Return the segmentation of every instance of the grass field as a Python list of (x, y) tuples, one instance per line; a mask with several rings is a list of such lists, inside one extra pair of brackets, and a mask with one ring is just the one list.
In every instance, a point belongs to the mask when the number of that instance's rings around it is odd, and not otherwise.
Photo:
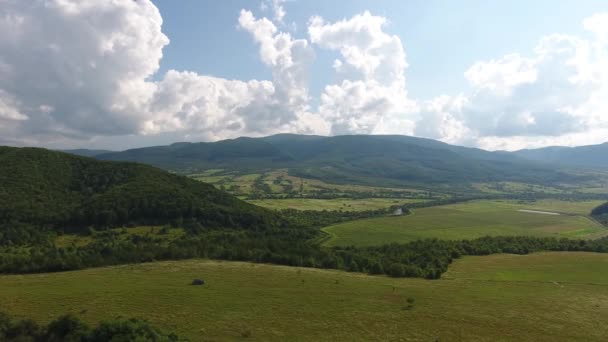
[[(608, 274), (596, 270), (608, 266), (608, 255), (585, 253), (544, 253), (527, 256), (498, 255), (487, 257), (468, 257), (457, 261), (445, 279), (432, 281), (419, 279), (398, 279), (344, 272), (231, 262), (193, 260), (121, 266), (50, 274), (0, 276), (0, 309), (20, 317), (32, 317), (39, 321), (47, 321), (63, 313), (72, 312), (90, 323), (119, 316), (144, 318), (165, 329), (177, 332), (193, 341), (257, 340), (270, 341), (333, 341), (337, 340), (360, 341), (383, 340), (422, 341), (603, 341), (608, 332), (604, 317), (608, 317)], [(194, 278), (202, 278), (208, 283), (200, 287), (187, 285)], [(578, 269), (574, 282), (567, 273)], [(415, 300), (409, 309), (408, 298)]]
[(560, 194), (568, 191), (553, 187), (534, 184), (529, 184), (517, 182), (495, 182), (493, 183), (475, 183), (471, 184), (472, 188), (480, 191), (484, 193), (493, 194), (510, 194), (533, 193)]
[(517, 281), (540, 282), (552, 281), (561, 285), (572, 284), (591, 284), (608, 286), (608, 254), (602, 254), (571, 252), (546, 252), (526, 255), (500, 254), (485, 256), (467, 256), (456, 261), (443, 276), (444, 279), (467, 279), (493, 281)]
[[(261, 192), (267, 195), (279, 195), (296, 194), (300, 196), (314, 195), (319, 193), (350, 194), (368, 194), (372, 197), (382, 194), (390, 194), (408, 198), (427, 198), (431, 197), (436, 198), (445, 197), (444, 195), (423, 190), (418, 190), (410, 188), (395, 188), (377, 187), (357, 185), (333, 184), (324, 182), (320, 180), (297, 177), (289, 175), (288, 170), (283, 169), (260, 173), (255, 173), (243, 175), (226, 172), (222, 170), (208, 170), (202, 173), (192, 174), (189, 176), (197, 180), (212, 184), (218, 188), (225, 190), (234, 195), (241, 196), (248, 196), (255, 192)], [(270, 190), (261, 189), (256, 186), (256, 181), (266, 184)]]
[(295, 199), (274, 199), (252, 200), (247, 201), (253, 204), (271, 209), (321, 210), (336, 211), (336, 210), (351, 211), (360, 211), (382, 209), (388, 208), (394, 205), (401, 205), (409, 203), (420, 202), (425, 201), (420, 199), (402, 199), (380, 198), (353, 199), (349, 198), (324, 199), (293, 198)]
[(532, 202), (518, 202), (517, 205), (525, 206), (525, 209), (539, 210), (550, 211), (567, 214), (584, 215), (589, 215), (592, 209), (606, 202), (598, 200), (582, 201), (565, 201), (550, 199), (545, 199)]
[[(553, 200), (547, 200), (530, 203), (524, 203), (512, 201), (478, 201), (442, 206), (417, 209), (411, 215), (405, 216), (381, 217), (347, 222), (323, 228), (332, 237), (325, 242), (327, 246), (348, 245), (376, 245), (394, 242), (406, 242), (424, 238), (457, 239), (470, 239), (485, 236), (512, 236), (516, 235), (549, 236), (576, 238), (596, 238), (608, 235), (608, 229), (584, 215), (600, 202), (569, 202)], [(561, 215), (547, 215), (518, 211), (526, 209), (551, 211), (565, 213)]]

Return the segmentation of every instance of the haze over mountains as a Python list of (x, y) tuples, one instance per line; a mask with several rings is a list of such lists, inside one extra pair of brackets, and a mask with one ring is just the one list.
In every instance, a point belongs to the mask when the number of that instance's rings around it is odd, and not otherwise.
[(169, 145), (132, 149), (119, 152), (97, 153), (86, 150), (77, 150), (72, 152), (105, 160), (131, 161), (144, 163), (179, 172), (194, 172), (206, 169), (222, 169), (236, 171), (248, 171), (288, 168), (291, 174), (339, 183), (380, 184), (387, 186), (404, 185), (504, 181), (516, 181), (542, 184), (575, 181), (577, 177), (567, 171), (571, 168), (608, 167), (608, 160), (601, 160), (602, 151), (608, 150), (608, 144), (573, 148), (550, 148), (510, 152), (498, 151), (492, 152), (474, 148), (451, 145), (435, 140), (400, 135), (354, 135), (326, 137), (306, 135), (280, 134), (261, 138), (240, 138), (207, 143), (176, 143)]

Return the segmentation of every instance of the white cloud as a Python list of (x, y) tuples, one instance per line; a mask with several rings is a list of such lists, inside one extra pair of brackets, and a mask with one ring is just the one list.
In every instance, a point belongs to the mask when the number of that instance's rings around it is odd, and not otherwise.
[[(589, 35), (579, 36), (556, 34), (542, 37), (532, 53), (514, 53), (473, 64), (463, 75), (473, 90), (469, 93), (417, 101), (409, 97), (405, 74), (408, 68), (406, 53), (400, 37), (387, 33), (388, 19), (367, 12), (332, 23), (316, 15), (308, 21), (308, 38), (297, 38), (285, 23), (286, 13), (283, 0), (267, 0), (263, 2), (270, 18), (254, 16), (251, 11), (241, 10), (238, 19), (238, 27), (251, 36), (258, 46), (260, 59), (272, 72), (271, 80), (231, 80), (172, 69), (163, 75), (157, 75), (168, 38), (162, 33), (162, 17), (150, 0), (79, 1), (75, 0), (38, 0), (34, 1), (0, 0), (0, 131), (0, 143), (56, 146), (79, 145), (83, 141), (108, 141), (118, 136), (149, 141), (153, 135), (179, 140), (209, 140), (284, 132), (327, 134), (367, 133), (414, 134), (456, 143), (506, 149), (549, 144), (577, 144), (603, 141), (608, 128), (608, 13), (594, 14), (581, 23)], [(332, 65), (335, 81), (325, 86), (319, 99), (311, 99), (309, 89), (310, 66), (315, 61), (315, 48), (333, 51), (336, 55)]]
[(18, 110), (19, 105), (15, 101), (13, 97), (8, 94), (4, 91), (0, 89), (0, 123), (2, 119), (3, 120), (26, 120), (29, 118)]
[(319, 110), (320, 115), (331, 123), (331, 134), (386, 132), (396, 128), (407, 128), (407, 131), (392, 131), (392, 133), (410, 134), (413, 125), (408, 114), (414, 110), (415, 104), (408, 98), (405, 79), (405, 72), (407, 65), (405, 52), (399, 37), (385, 33), (384, 28), (387, 22), (386, 18), (365, 12), (350, 19), (328, 24), (319, 16), (310, 19), (308, 29), (311, 42), (323, 48), (340, 52), (342, 59), (336, 59), (333, 64), (334, 69), (342, 76), (342, 83), (327, 85), (321, 96)]
[(239, 114), (241, 110), (254, 108), (260, 103), (267, 103), (275, 91), (273, 84), (268, 81), (255, 81), (244, 82), (199, 75), (191, 72), (180, 72), (171, 69), (159, 83), (148, 111), (154, 116), (145, 122), (144, 133), (149, 134), (178, 131), (191, 132), (198, 132), (207, 139), (216, 139), (241, 133), (246, 132), (252, 122), (267, 123), (276, 118), (267, 118), (250, 116), (246, 117)]
[(261, 6), (262, 10), (266, 10), (270, 9), (273, 13), (273, 19), (277, 22), (281, 24), (285, 23), (284, 22), (284, 19), (286, 15), (286, 12), (283, 6), (283, 4), (287, 1), (283, 0), (266, 0), (262, 1)]
[(470, 140), (471, 136), (471, 131), (462, 120), (452, 114), (460, 112), (467, 103), (468, 100), (463, 95), (452, 97), (443, 95), (425, 103), (422, 107), (420, 118), (416, 123), (414, 131), (415, 135), (436, 139), (440, 139), (445, 142), (450, 143), (470, 144), (475, 142)]
[(57, 134), (83, 137), (92, 134), (123, 134), (137, 132), (144, 114), (133, 110), (155, 86), (144, 80), (157, 70), (162, 56), (162, 49), (169, 41), (161, 31), (162, 19), (156, 7), (145, 1), (42, 1), (28, 2), (9, 0), (0, 5), (0, 62), (0, 91), (13, 99), (23, 119), (16, 130), (1, 133), (8, 135), (33, 137)]
[(494, 60), (487, 62), (477, 62), (465, 72), (465, 76), (471, 85), (480, 89), (487, 89), (496, 92), (500, 94), (509, 95), (515, 86), (533, 83), (537, 80), (538, 75), (533, 60), (523, 58), (516, 54), (512, 54), (506, 56), (499, 60)]
[(583, 20), (583, 27), (587, 30), (594, 33), (600, 42), (605, 43), (608, 39), (608, 13), (597, 13)]
[[(243, 11), (239, 20), (241, 27), (250, 32), (259, 45), (262, 61), (272, 69), (273, 81), (251, 81), (228, 80), (185, 71), (170, 70), (156, 82), (149, 79), (158, 71), (163, 49), (170, 41), (161, 31), (162, 19), (157, 8), (149, 1), (116, 0), (110, 1), (41, 0), (33, 3), (11, 0), (0, 6), (0, 32), (10, 33), (0, 35), (0, 132), (3, 141), (26, 144), (68, 144), (76, 140), (97, 140), (95, 136), (149, 135), (175, 133), (190, 139), (220, 139), (244, 135), (261, 135), (295, 130), (311, 132), (324, 127), (322, 120), (310, 112), (307, 82), (307, 67), (314, 58), (314, 52), (306, 40), (292, 38), (289, 33), (280, 32), (269, 19), (255, 19), (251, 12)], [(311, 127), (302, 127), (302, 122), (309, 122)]]
[(277, 112), (273, 114), (280, 115), (293, 115), (308, 110), (309, 97), (308, 92), (308, 69), (314, 58), (314, 51), (306, 39), (295, 39), (288, 33), (279, 31), (273, 23), (266, 18), (256, 19), (250, 11), (242, 10), (239, 17), (239, 26), (251, 34), (260, 47), (260, 56), (263, 62), (271, 68), (274, 82), (276, 89), (277, 103), (286, 107), (283, 113)]
[(584, 132), (570, 133), (559, 136), (521, 136), (499, 137), (494, 136), (482, 137), (475, 140), (476, 145), (483, 149), (494, 150), (517, 150), (527, 148), (536, 148), (548, 146), (576, 146), (605, 143), (608, 136), (608, 129), (604, 128), (598, 128), (589, 130)]
[[(418, 123), (417, 132), (423, 135), (457, 143), (467, 143), (489, 148), (516, 149), (525, 145), (572, 144), (583, 141), (586, 135), (588, 141), (601, 142), (602, 138), (599, 132), (608, 127), (608, 116), (604, 115), (608, 104), (608, 41), (605, 34), (608, 26), (604, 20), (608, 15), (598, 13), (584, 21), (584, 27), (593, 33), (591, 39), (559, 34), (542, 37), (531, 56), (525, 58), (519, 54), (510, 54), (494, 60), (476, 62), (464, 75), (473, 88), (473, 93), (468, 95), (462, 106), (435, 108), (423, 114), (423, 120)], [(445, 132), (443, 127), (453, 125), (455, 119), (463, 129), (463, 140), (453, 139), (453, 134)], [(424, 127), (434, 118), (447, 116), (452, 119), (433, 122), (441, 127), (431, 130)]]

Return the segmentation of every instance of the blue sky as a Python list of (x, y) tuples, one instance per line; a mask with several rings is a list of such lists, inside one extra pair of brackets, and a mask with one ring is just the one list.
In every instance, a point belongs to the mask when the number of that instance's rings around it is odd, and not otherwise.
[(601, 143), (608, 140), (608, 4), (605, 0), (565, 1), (420, 1), (384, 1), (258, 0), (254, 1), (168, 0), (39, 0), (32, 2), (6, 0), (0, 10), (0, 37), (0, 144), (72, 148), (78, 147), (120, 149), (181, 141), (212, 141), (243, 136), (261, 136), (280, 133), (333, 135), (344, 134), (399, 134), (425, 137), (461, 145), (510, 150), (553, 145), (569, 146)]
[[(476, 61), (496, 58), (512, 52), (530, 53), (540, 37), (553, 33), (585, 34), (581, 24), (584, 18), (596, 12), (608, 11), (608, 2), (603, 0), (567, 1), (549, 1), (545, 0), (527, 1), (485, 1), (481, 0), (451, 1), (426, 0), (409, 1), (393, 0), (363, 1), (292, 0), (285, 3), (286, 21), (296, 23), (295, 37), (306, 37), (306, 23), (312, 15), (321, 15), (330, 22), (345, 19), (368, 10), (373, 14), (384, 16), (391, 21), (385, 31), (399, 36), (405, 45), (409, 66), (407, 73), (410, 94), (418, 98), (429, 99), (441, 93), (458, 93), (468, 88), (463, 73)], [(256, 46), (247, 33), (236, 27), (240, 9), (248, 9), (260, 16), (269, 15), (268, 11), (261, 11), (259, 1), (246, 1), (154, 0), (164, 18), (163, 30), (172, 42), (165, 48), (160, 75), (167, 69), (193, 70), (205, 74), (234, 79), (270, 79), (270, 70), (261, 63)], [(337, 53), (319, 53), (310, 78), (312, 93), (320, 93), (323, 87), (331, 81), (331, 64)]]

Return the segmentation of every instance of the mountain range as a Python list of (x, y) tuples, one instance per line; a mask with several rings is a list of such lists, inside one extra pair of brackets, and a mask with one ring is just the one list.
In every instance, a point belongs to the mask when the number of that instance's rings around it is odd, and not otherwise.
[(559, 147), (511, 152), (499, 151), (491, 152), (480, 149), (452, 145), (431, 139), (394, 135), (352, 135), (328, 137), (309, 135), (280, 134), (261, 138), (241, 138), (210, 142), (189, 143), (185, 142), (114, 152), (79, 150), (75, 153), (92, 156), (101, 160), (128, 161), (144, 163), (177, 172), (192, 173), (207, 169), (221, 169), (233, 172), (251, 172), (276, 169), (289, 169), (290, 174), (303, 177), (320, 179), (330, 182), (388, 186), (505, 181), (514, 181), (541, 184), (550, 184), (579, 181), (581, 176), (569, 171), (574, 168), (608, 168), (608, 158), (600, 158), (608, 148), (608, 144), (575, 148), (563, 148)]
[(608, 142), (603, 144), (572, 147), (565, 147), (557, 146), (535, 149), (525, 149), (514, 152), (514, 154), (527, 159), (554, 164), (580, 168), (601, 169), (608, 169)]

